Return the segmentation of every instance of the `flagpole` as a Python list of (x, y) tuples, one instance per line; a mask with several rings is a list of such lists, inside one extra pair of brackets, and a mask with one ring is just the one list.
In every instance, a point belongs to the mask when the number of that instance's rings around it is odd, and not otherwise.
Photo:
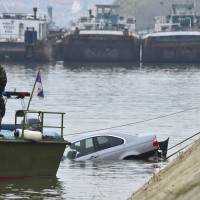
[(27, 108), (27, 110), (29, 110), (30, 102), (31, 102), (34, 91), (37, 80), (37, 78), (40, 72), (40, 69), (39, 69), (36, 77), (32, 91), (31, 96), (30, 96)]

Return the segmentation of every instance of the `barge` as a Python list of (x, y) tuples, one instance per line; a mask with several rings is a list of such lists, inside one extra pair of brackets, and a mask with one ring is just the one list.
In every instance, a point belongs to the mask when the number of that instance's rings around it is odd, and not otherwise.
[(159, 16), (155, 17), (155, 29), (154, 33), (147, 34), (142, 37), (142, 61), (145, 62), (200, 62), (200, 33), (199, 29), (200, 27), (200, 23), (199, 16), (195, 15), (194, 10), (194, 4), (172, 4), (172, 11), (171, 15), (167, 16)]
[(93, 11), (89, 9), (89, 16), (84, 16), (79, 19), (77, 25), (69, 30), (64, 36), (62, 42), (62, 56), (64, 61), (94, 61), (101, 62), (109, 61), (113, 62), (118, 61), (139, 61), (140, 57), (140, 41), (139, 37), (135, 32), (135, 17), (127, 17), (119, 16), (118, 11), (119, 5), (96, 5), (96, 16), (93, 15)]
[(23, 61), (27, 60), (40, 61), (48, 61), (52, 60), (52, 51), (53, 53), (52, 45), (52, 41), (48, 39), (49, 32), (48, 29), (48, 20), (46, 15), (37, 15), (37, 8), (33, 8), (34, 14), (20, 13), (2, 13), (0, 17), (0, 61)]

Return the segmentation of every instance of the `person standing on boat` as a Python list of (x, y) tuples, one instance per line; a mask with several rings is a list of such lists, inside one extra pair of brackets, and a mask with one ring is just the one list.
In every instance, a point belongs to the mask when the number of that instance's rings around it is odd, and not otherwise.
[(5, 104), (4, 99), (2, 95), (2, 93), (5, 89), (7, 82), (7, 76), (5, 70), (1, 64), (0, 67), (0, 126), (1, 124), (2, 118), (4, 117), (5, 113)]

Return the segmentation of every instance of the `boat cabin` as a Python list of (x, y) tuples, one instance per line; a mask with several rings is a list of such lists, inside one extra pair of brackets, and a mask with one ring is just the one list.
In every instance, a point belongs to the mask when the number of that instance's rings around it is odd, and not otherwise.
[(182, 26), (191, 26), (189, 27), (193, 26), (195, 18), (194, 9), (194, 4), (173, 4), (172, 7), (172, 13), (171, 17), (172, 23), (179, 23), (181, 27)]
[[(135, 17), (131, 16), (128, 17), (120, 16), (118, 12), (119, 6), (120, 5), (101, 5), (97, 4), (95, 10), (96, 14), (94, 15), (92, 10), (90, 8), (89, 12), (89, 16), (84, 16), (80, 17), (78, 23), (78, 27), (75, 28), (78, 30), (106, 30), (123, 31), (128, 32), (128, 30), (131, 32), (135, 32), (135, 21), (136, 23)], [(77, 30), (76, 33), (79, 33)]]
[(200, 25), (200, 23), (199, 16), (196, 15), (194, 11), (195, 7), (193, 3), (191, 4), (173, 4), (172, 7), (171, 15), (165, 16), (156, 16), (155, 19), (155, 30), (156, 32), (165, 31), (183, 31), (190, 30), (199, 29)]
[(99, 24), (101, 21), (102, 20), (104, 20), (105, 26), (107, 26), (111, 24), (113, 26), (117, 26), (118, 22), (118, 11), (119, 5), (96, 5), (97, 14), (96, 16), (96, 20)]
[(33, 8), (34, 13), (33, 14), (23, 13), (2, 13), (0, 16), (0, 42), (25, 42), (26, 38), (26, 32), (30, 31), (31, 30), (34, 32), (35, 40), (43, 40), (47, 39), (49, 33), (48, 29), (49, 27), (49, 23), (46, 16), (37, 14), (37, 8)]

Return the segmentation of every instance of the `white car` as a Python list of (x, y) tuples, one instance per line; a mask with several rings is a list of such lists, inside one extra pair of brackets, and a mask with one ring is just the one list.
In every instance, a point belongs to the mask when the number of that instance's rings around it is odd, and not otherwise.
[(65, 139), (71, 143), (65, 150), (64, 157), (67, 157), (68, 159), (80, 161), (81, 160), (118, 160), (140, 158), (145, 159), (154, 156), (155, 154), (158, 155), (159, 149), (163, 151), (163, 155), (166, 157), (167, 146), (168, 144), (168, 139), (161, 144), (157, 140), (155, 134), (141, 135), (132, 135), (125, 133), (117, 132), (113, 132), (107, 131), (109, 132), (95, 132), (87, 133), (76, 135), (70, 135)]

